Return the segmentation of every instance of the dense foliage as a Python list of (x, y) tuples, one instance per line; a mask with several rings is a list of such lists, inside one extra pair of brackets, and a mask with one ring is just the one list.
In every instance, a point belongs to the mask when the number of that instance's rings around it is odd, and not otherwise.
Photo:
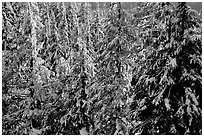
[(192, 9), (184, 3), (180, 3), (176, 6), (171, 3), (138, 3), (136, 7), (128, 11), (123, 8), (123, 3), (106, 3), (102, 9), (97, 2), (97, 8), (93, 10), (90, 3), (54, 3), (50, 2), (44, 3), (27, 3), (6, 2), (2, 4), (2, 130), (3, 134), (38, 134), (43, 135), (58, 134), (77, 134), (108, 135), (112, 134), (119, 135), (144, 134), (202, 134), (202, 28), (201, 14)]

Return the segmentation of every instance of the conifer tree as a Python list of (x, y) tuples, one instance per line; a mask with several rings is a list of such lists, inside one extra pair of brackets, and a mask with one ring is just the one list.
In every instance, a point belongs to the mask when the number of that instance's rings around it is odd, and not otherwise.
[[(143, 75), (138, 78), (137, 87), (140, 89), (137, 94), (137, 98), (139, 102), (137, 110), (137, 119), (142, 122), (134, 129), (141, 130), (141, 134), (199, 134), (199, 130), (196, 131), (191, 125), (194, 117), (201, 120), (200, 115), (200, 108), (198, 105), (198, 101), (201, 96), (201, 67), (198, 67), (201, 62), (201, 39), (199, 39), (199, 24), (193, 21), (197, 19), (195, 12), (192, 13), (191, 9), (186, 7), (185, 3), (179, 3), (179, 4), (175, 11), (171, 4), (167, 3), (161, 3), (159, 6), (159, 10), (155, 13), (154, 22), (157, 22), (156, 28), (151, 28), (152, 32), (150, 34), (150, 43), (146, 43), (148, 53), (144, 62), (146, 68)], [(196, 57), (198, 62), (192, 65), (192, 56)], [(196, 122), (198, 127), (200, 122)], [(196, 70), (194, 67), (197, 63)], [(196, 85), (196, 90), (193, 85)]]

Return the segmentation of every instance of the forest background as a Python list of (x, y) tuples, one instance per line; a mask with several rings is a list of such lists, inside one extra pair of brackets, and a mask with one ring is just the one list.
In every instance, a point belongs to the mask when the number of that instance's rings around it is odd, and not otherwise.
[(55, 134), (90, 134), (94, 135), (103, 134), (127, 135), (138, 134), (202, 134), (202, 14), (201, 10), (197, 11), (190, 7), (197, 3), (158, 3), (140, 2), (132, 4), (132, 8), (126, 8), (127, 3), (78, 3), (60, 2), (56, 3), (50, 2), (41, 3), (9, 2), (2, 2), (2, 134), (38, 134), (42, 135)]

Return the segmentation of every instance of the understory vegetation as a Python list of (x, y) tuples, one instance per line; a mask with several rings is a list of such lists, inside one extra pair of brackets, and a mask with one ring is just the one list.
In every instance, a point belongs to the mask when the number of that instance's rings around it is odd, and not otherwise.
[(90, 3), (48, 2), (44, 3), (6, 2), (2, 2), (2, 134), (7, 135), (29, 134), (52, 135), (68, 134), (73, 135), (81, 134), (100, 135), (132, 135), (136, 134), (167, 135), (202, 134), (202, 25), (201, 14), (193, 9), (183, 2), (176, 5), (168, 2), (160, 3), (140, 2), (133, 9), (125, 10), (122, 3), (105, 3), (102, 9), (99, 3), (95, 3), (97, 8), (93, 9)]

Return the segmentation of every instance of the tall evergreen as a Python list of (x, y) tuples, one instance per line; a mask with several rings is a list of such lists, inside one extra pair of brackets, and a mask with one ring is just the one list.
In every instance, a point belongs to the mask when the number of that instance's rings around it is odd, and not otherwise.
[[(138, 78), (137, 87), (141, 90), (137, 91), (135, 99), (139, 101), (136, 111), (137, 111), (137, 119), (142, 122), (136, 126), (135, 130), (140, 130), (142, 134), (200, 134), (201, 130), (194, 128), (193, 124), (197, 124), (197, 127), (201, 127), (201, 106), (198, 105), (201, 100), (201, 37), (200, 24), (196, 21), (198, 20), (197, 13), (188, 7), (187, 7), (185, 3), (179, 3), (175, 10), (170, 3), (161, 3), (159, 6), (160, 10), (155, 13), (154, 21), (158, 24), (151, 29), (150, 36), (150, 44), (146, 45), (147, 49), (146, 58), (143, 62), (146, 71), (140, 70), (144, 73)], [(195, 123), (191, 121), (195, 119)]]

